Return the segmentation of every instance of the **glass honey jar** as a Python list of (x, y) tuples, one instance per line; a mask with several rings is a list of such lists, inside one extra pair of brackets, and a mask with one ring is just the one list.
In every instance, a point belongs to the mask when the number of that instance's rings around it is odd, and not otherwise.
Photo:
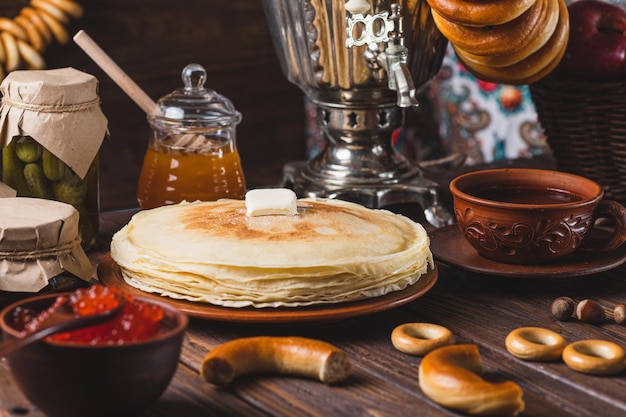
[(182, 72), (184, 86), (163, 97), (157, 102), (158, 114), (148, 116), (148, 121), (151, 127), (151, 135), (139, 179), (137, 198), (141, 209), (148, 209), (184, 201), (212, 201), (223, 198), (241, 199), (245, 197), (245, 179), (236, 143), (236, 126), (241, 122), (242, 116), (233, 106), (230, 100), (212, 90), (205, 88), (206, 71), (201, 65), (191, 64), (186, 66)]

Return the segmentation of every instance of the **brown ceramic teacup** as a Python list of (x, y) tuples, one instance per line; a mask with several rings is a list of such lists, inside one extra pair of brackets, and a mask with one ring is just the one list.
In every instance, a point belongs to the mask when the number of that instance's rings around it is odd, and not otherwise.
[[(450, 182), (456, 220), (462, 233), (467, 240), (483, 257), (505, 263), (530, 265), (550, 262), (568, 255), (577, 250), (583, 251), (608, 252), (618, 249), (626, 240), (626, 208), (617, 202), (603, 199), (604, 193), (600, 185), (593, 181), (577, 175), (551, 170), (512, 168), (502, 168), (478, 171), (460, 175)], [(591, 233), (600, 218), (610, 227), (602, 228), (604, 233)]]

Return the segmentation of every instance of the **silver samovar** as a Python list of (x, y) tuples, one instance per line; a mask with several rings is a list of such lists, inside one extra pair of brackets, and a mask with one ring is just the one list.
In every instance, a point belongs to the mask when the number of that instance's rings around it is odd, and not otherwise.
[(356, 202), (372, 208), (414, 202), (420, 204), (428, 221), (438, 227), (452, 222), (450, 214), (439, 204), (437, 184), (422, 177), (416, 165), (409, 162), (392, 144), (392, 135), (403, 123), (404, 108), (417, 106), (417, 90), (428, 82), (440, 68), (447, 42), (434, 25), (426, 0), (397, 0), (406, 4), (383, 0), (263, 0), (266, 16), (283, 72), (289, 81), (297, 85), (316, 106), (318, 127), (325, 137), (325, 148), (311, 160), (288, 163), (284, 169), (283, 184), (292, 188), (301, 197), (339, 198)]

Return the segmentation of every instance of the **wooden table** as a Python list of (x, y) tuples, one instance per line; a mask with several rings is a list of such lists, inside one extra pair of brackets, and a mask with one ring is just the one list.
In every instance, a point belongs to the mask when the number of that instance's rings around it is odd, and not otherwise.
[[(595, 275), (574, 278), (556, 279), (502, 278), (470, 273), (440, 264), (438, 282), (428, 293), (413, 302), (389, 311), (332, 322), (309, 324), (238, 324), (192, 319), (187, 331), (179, 366), (173, 380), (161, 398), (141, 415), (189, 417), (206, 416), (345, 416), (402, 417), (454, 416), (461, 415), (438, 406), (425, 397), (418, 386), (418, 369), (421, 359), (398, 352), (390, 343), (390, 333), (396, 325), (408, 322), (429, 322), (444, 325), (456, 334), (459, 343), (476, 343), (481, 351), (487, 380), (513, 380), (523, 388), (526, 405), (524, 416), (562, 417), (567, 416), (626, 416), (626, 375), (608, 376), (590, 376), (573, 371), (562, 362), (541, 363), (525, 362), (512, 357), (504, 347), (505, 336), (519, 326), (539, 326), (555, 330), (571, 341), (586, 339), (608, 339), (626, 346), (626, 328), (615, 324), (592, 325), (575, 322), (559, 322), (552, 318), (548, 307), (557, 296), (570, 296), (576, 299), (592, 298), (609, 303), (626, 302), (626, 266)], [(339, 386), (328, 386), (315, 381), (283, 376), (256, 376), (243, 378), (227, 389), (217, 388), (205, 382), (198, 374), (200, 363), (207, 352), (217, 345), (235, 338), (253, 335), (297, 335), (321, 339), (337, 345), (349, 355), (355, 371), (349, 380)], [(0, 415), (4, 417), (24, 416), (37, 417), (43, 416), (21, 394), (14, 385), (6, 360), (0, 361)], [(89, 254), (95, 263), (107, 251), (111, 235), (126, 223), (132, 210), (103, 214), (99, 248)]]

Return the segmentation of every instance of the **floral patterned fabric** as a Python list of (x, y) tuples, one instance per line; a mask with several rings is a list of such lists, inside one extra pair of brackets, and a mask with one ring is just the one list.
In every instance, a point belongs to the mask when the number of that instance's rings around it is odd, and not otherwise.
[(496, 84), (479, 80), (466, 70), (449, 46), (440, 71), (427, 88), (427, 95), (432, 104), (439, 128), (439, 134), (449, 142), (467, 142), (467, 155), (466, 164), (474, 164), (521, 157), (531, 157), (548, 151), (545, 137), (542, 133), (528, 87)]

